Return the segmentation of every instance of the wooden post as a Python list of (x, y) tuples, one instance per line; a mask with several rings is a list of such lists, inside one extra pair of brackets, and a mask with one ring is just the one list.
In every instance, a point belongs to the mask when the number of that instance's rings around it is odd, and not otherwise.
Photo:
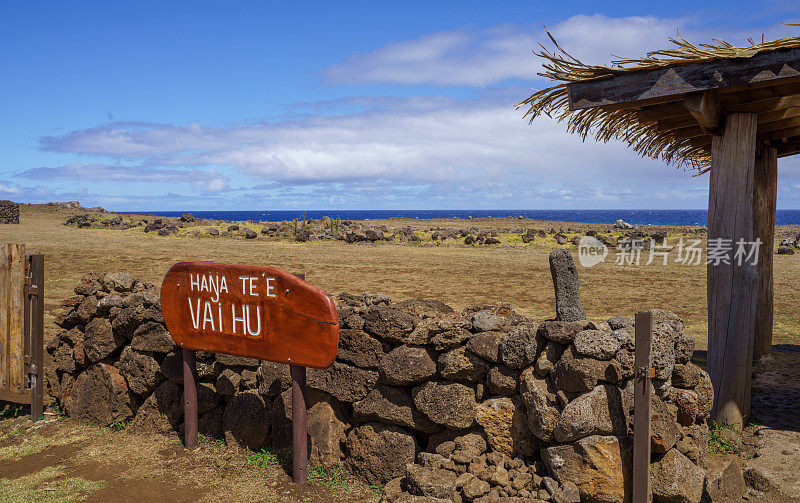
[(25, 248), (23, 244), (12, 244), (10, 250), (10, 261), (11, 267), (9, 275), (10, 284), (9, 309), (9, 324), (10, 328), (8, 340), (9, 348), (8, 352), (9, 358), (9, 379), (8, 390), (17, 394), (25, 394), (25, 375), (24, 348), (25, 344), (24, 327), (25, 323), (24, 312), (25, 301), (24, 297), (25, 285)]
[(197, 393), (197, 383), (196, 354), (194, 350), (186, 349), (182, 349), (183, 363), (184, 410), (184, 429), (185, 447), (190, 450), (196, 448), (198, 444), (198, 416)]
[(707, 268), (708, 322), (708, 369), (716, 396), (711, 418), (718, 423), (727, 422), (740, 428), (749, 413), (752, 372), (752, 361), (758, 291), (758, 268), (750, 259), (738, 264), (733, 253), (740, 239), (749, 244), (755, 240), (753, 206), (756, 147), (757, 113), (733, 113), (728, 115), (723, 134), (713, 136), (709, 195), (708, 240), (710, 253), (717, 247), (724, 260), (718, 261), (710, 256)]
[(43, 338), (44, 326), (43, 322), (44, 304), (44, 255), (28, 255), (26, 259), (27, 271), (27, 289), (25, 303), (26, 310), (25, 315), (25, 340), (26, 346), (25, 351), (26, 359), (29, 363), (28, 373), (30, 385), (31, 399), (31, 419), (36, 422), (43, 417), (44, 373), (44, 357)]
[[(301, 366), (290, 365), (290, 370), (292, 386), (292, 422), (293, 454), (293, 479), (295, 483), (305, 483), (307, 480), (307, 463), (308, 459), (307, 450), (307, 417), (306, 394), (306, 368)], [(295, 273), (294, 275), (301, 279), (305, 280), (305, 274), (301, 273)]]
[(11, 265), (10, 260), (11, 255), (10, 244), (4, 243), (0, 243), (0, 390), (8, 392), (9, 388), (10, 344), (10, 290), (9, 286)]
[(771, 352), (773, 325), (773, 250), (776, 210), (777, 184), (777, 148), (761, 145), (757, 148), (755, 165), (753, 203), (754, 219), (754, 235), (762, 242), (759, 250), (758, 263), (758, 273), (759, 281), (753, 354), (754, 361)]
[(635, 315), (635, 367), (634, 396), (634, 444), (632, 474), (632, 503), (648, 503), (650, 499), (650, 490), (649, 471), (651, 452), (651, 379), (652, 317), (650, 312), (640, 312)]
[(307, 480), (307, 438), (306, 395), (306, 371), (305, 367), (290, 365), (292, 384), (293, 458), (293, 478), (295, 483), (305, 483)]

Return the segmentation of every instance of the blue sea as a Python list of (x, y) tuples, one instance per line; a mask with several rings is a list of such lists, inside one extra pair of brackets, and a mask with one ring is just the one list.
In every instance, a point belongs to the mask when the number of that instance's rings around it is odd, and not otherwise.
[[(523, 217), (538, 220), (547, 220), (582, 223), (612, 224), (618, 219), (636, 225), (660, 225), (703, 226), (707, 224), (707, 210), (311, 210), (306, 212), (306, 218), (319, 219), (325, 216), (347, 220), (402, 218), (428, 219), (437, 218), (478, 218)], [(145, 213), (168, 217), (176, 217), (188, 212), (199, 218), (239, 221), (249, 220), (262, 221), (289, 221), (295, 218), (303, 219), (303, 211), (187, 211), (149, 211), (124, 213)], [(782, 210), (777, 210), (776, 223), (780, 225), (800, 222), (800, 210)]]

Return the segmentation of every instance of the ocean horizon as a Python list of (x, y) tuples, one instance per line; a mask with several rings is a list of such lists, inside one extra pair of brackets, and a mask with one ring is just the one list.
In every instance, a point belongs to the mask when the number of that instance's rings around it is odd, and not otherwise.
[[(325, 216), (347, 220), (358, 220), (400, 218), (429, 219), (460, 218), (458, 219), (481, 218), (521, 217), (537, 220), (547, 220), (579, 223), (612, 224), (619, 218), (630, 224), (646, 225), (707, 226), (708, 210), (559, 210), (536, 209), (532, 210), (510, 209), (508, 210), (306, 210), (305, 217), (309, 219), (320, 219)], [(250, 210), (244, 211), (232, 210), (220, 211), (208, 210), (188, 211), (135, 211), (118, 212), (124, 214), (137, 214), (142, 213), (166, 217), (178, 217), (186, 213), (192, 213), (196, 218), (239, 221), (251, 220), (258, 221), (290, 221), (296, 218), (302, 219), (305, 213), (300, 210)], [(800, 210), (784, 210), (778, 209), (776, 217), (776, 225), (800, 223)]]

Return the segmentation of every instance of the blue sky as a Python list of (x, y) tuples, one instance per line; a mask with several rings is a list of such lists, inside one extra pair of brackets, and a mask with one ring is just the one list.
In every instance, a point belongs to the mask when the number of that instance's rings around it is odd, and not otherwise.
[[(537, 76), (539, 61), (531, 53), (545, 38), (545, 24), (566, 48), (586, 61), (608, 62), (611, 54), (633, 57), (662, 46), (676, 32), (697, 43), (716, 37), (743, 44), (748, 36), (773, 38), (797, 34), (800, 29), (779, 24), (800, 21), (800, 8), (795, 1), (738, 2), (391, 2), (150, 2), (38, 2), (6, 0), (0, 5), (0, 146), (0, 197), (28, 203), (75, 199), (116, 210), (459, 208), (465, 209), (548, 208), (705, 208), (708, 178), (637, 156), (619, 143), (599, 144), (569, 136), (561, 125), (542, 120), (529, 125), (512, 105), (548, 83)], [(779, 208), (800, 208), (800, 162), (796, 159), (779, 160)]]

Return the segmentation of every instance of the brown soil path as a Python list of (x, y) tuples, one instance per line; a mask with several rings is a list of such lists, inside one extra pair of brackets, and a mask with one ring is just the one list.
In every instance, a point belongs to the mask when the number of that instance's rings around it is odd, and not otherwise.
[(289, 476), (280, 466), (256, 461), (253, 455), (217, 444), (205, 444), (195, 451), (186, 451), (176, 437), (134, 435), (105, 428), (101, 428), (49, 415), (35, 426), (25, 417), (0, 420), (0, 502), (69, 502), (73, 501), (135, 503), (170, 501), (179, 503), (208, 502), (377, 502), (378, 493), (352, 481), (332, 480), (329, 487), (319, 484), (293, 485)]

